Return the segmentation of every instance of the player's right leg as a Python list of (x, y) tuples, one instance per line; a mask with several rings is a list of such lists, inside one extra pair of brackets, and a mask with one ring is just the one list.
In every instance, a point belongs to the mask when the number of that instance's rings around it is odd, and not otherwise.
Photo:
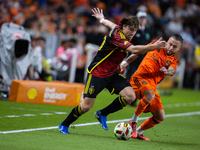
[(103, 79), (96, 77), (91, 74), (88, 74), (85, 86), (84, 93), (84, 99), (81, 104), (73, 108), (72, 110), (66, 119), (59, 125), (59, 129), (61, 133), (64, 133), (69, 134), (68, 129), (71, 123), (72, 123), (78, 119), (81, 115), (90, 110), (94, 103), (97, 95), (98, 95), (98, 93), (104, 89), (106, 84)]
[(72, 123), (78, 119), (81, 115), (85, 113), (91, 109), (95, 101), (95, 98), (88, 98), (86, 97), (81, 104), (73, 108), (72, 110), (66, 119), (61, 123), (60, 123), (59, 127), (59, 131), (62, 133), (69, 134), (68, 129), (71, 123)]

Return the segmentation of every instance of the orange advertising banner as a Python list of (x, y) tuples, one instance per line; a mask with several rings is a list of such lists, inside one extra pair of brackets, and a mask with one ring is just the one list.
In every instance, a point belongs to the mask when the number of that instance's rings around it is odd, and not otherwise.
[(71, 106), (77, 106), (82, 100), (84, 88), (84, 84), (76, 83), (72, 83), (57, 81), (50, 82), (38, 81), (17, 80), (12, 80), (11, 88), (9, 98), (10, 101), (21, 102), (29, 103), (48, 104), (54, 105)]

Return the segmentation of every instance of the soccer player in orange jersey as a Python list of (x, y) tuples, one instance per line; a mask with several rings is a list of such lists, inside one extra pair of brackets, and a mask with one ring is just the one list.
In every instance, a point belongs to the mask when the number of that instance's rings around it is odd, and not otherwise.
[[(177, 34), (173, 34), (169, 39), (165, 48), (158, 50), (156, 49), (152, 51), (147, 53), (140, 65), (129, 81), (135, 92), (137, 97), (140, 101), (131, 120), (129, 122), (133, 129), (132, 138), (136, 138), (149, 141), (151, 140), (143, 136), (144, 131), (153, 127), (157, 124), (162, 122), (165, 117), (165, 113), (161, 101), (161, 99), (156, 90), (157, 85), (161, 82), (166, 75), (173, 76), (178, 66), (178, 60), (174, 57), (175, 53), (179, 51), (181, 47), (183, 40), (181, 36)], [(153, 116), (144, 121), (137, 129), (137, 122), (139, 117), (143, 111), (151, 112)], [(121, 63), (121, 68), (123, 72), (125, 68), (131, 61), (133, 61), (139, 56), (133, 54)]]

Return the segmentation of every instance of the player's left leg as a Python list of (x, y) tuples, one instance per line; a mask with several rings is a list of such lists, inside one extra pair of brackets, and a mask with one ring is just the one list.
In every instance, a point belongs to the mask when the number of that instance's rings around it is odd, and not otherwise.
[(143, 94), (140, 94), (142, 98), (141, 98), (139, 103), (137, 107), (133, 116), (129, 122), (129, 123), (131, 126), (133, 131), (132, 134), (132, 138), (137, 138), (137, 129), (136, 131), (138, 119), (139, 117), (146, 108), (154, 98), (155, 94), (154, 93), (150, 88), (148, 85), (144, 85), (139, 88), (135, 89), (134, 87), (134, 89), (136, 92), (137, 98), (139, 98), (138, 93), (138, 92)]
[(73, 108), (69, 115), (67, 117), (64, 121), (60, 123), (59, 127), (59, 131), (62, 133), (69, 134), (68, 129), (71, 123), (72, 123), (77, 120), (80, 116), (90, 110), (94, 104), (95, 100), (95, 98), (91, 98), (85, 97), (82, 103), (79, 105)]
[(69, 134), (68, 129), (71, 123), (73, 123), (75, 121), (82, 115), (91, 109), (94, 104), (96, 97), (100, 91), (101, 92), (104, 89), (106, 84), (107, 84), (107, 81), (102, 78), (98, 78), (98, 77), (91, 75), (93, 74), (88, 74), (86, 83), (84, 91), (84, 99), (81, 104), (73, 108), (69, 115), (67, 117), (59, 126), (59, 131), (62, 133)]

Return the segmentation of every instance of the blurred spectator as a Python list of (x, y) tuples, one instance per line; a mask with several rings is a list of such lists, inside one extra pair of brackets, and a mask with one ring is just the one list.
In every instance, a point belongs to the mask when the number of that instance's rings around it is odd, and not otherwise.
[(167, 37), (171, 37), (169, 36), (176, 33), (179, 34), (183, 31), (183, 27), (182, 20), (180, 17), (175, 17), (177, 18), (173, 18), (175, 19), (170, 21), (169, 22), (166, 26), (165, 29), (165, 33)]
[(118, 24), (122, 18), (121, 16), (122, 14), (121, 7), (121, 3), (119, 2), (115, 2), (114, 6), (110, 8), (109, 13), (110, 16), (114, 17), (115, 22)]
[(147, 21), (146, 26), (150, 26), (149, 27), (154, 29), (155, 28), (154, 25), (154, 21), (153, 17), (149, 14), (146, 6), (144, 5), (139, 5), (137, 9), (137, 12), (146, 12), (147, 16), (146, 17)]
[(184, 17), (184, 12), (181, 6), (178, 4), (174, 2), (173, 4), (172, 2), (172, 4), (166, 11), (163, 17), (169, 21), (171, 20), (175, 20), (175, 18), (180, 18)]
[(162, 14), (161, 9), (157, 0), (147, 0), (147, 5), (149, 13), (150, 13), (155, 20), (159, 20), (161, 18)]
[(86, 43), (90, 43), (95, 44), (99, 46), (100, 46), (100, 45), (102, 42), (103, 36), (104, 38), (103, 32), (102, 34), (99, 30), (99, 26), (96, 22), (95, 24), (91, 25), (88, 32), (85, 33), (86, 39)]
[(64, 40), (61, 42), (61, 46), (56, 50), (56, 54), (54, 55), (58, 56), (59, 55), (66, 50), (69, 46), (69, 41), (68, 40)]
[(27, 79), (32, 80), (38, 80), (40, 79), (40, 75), (42, 72), (42, 48), (39, 46), (37, 46), (37, 40), (33, 38), (31, 41), (31, 46), (32, 48), (30, 61), (30, 65), (28, 69), (28, 73), (26, 79), (27, 81)]
[[(52, 78), (50, 66), (45, 57), (43, 55), (42, 57), (42, 71), (40, 75), (40, 78), (44, 81), (50, 81), (48, 82), (52, 81), (53, 77)], [(36, 48), (34, 49), (38, 49), (38, 52), (39, 50), (42, 54), (43, 49), (44, 51), (46, 40), (42, 37), (38, 37), (36, 40)]]
[(190, 45), (194, 47), (195, 45), (195, 41), (192, 35), (191, 29), (189, 25), (185, 25), (184, 28), (184, 29), (180, 34), (184, 40), (186, 42), (192, 44)]
[[(71, 67), (71, 64), (72, 58), (74, 55), (75, 54), (77, 58), (77, 67), (76, 76), (79, 76), (79, 74), (82, 74), (80, 75), (83, 78), (84, 71), (81, 70), (84, 70), (84, 66), (86, 61), (85, 58), (85, 54), (83, 50), (83, 46), (77, 42), (78, 41), (74, 38), (72, 38), (68, 40), (66, 44), (67, 44), (67, 46), (65, 50), (63, 52), (59, 53), (58, 49), (56, 53), (56, 63), (61, 63), (60, 68), (64, 66), (67, 66), (67, 70), (59, 69), (58, 72), (57, 76), (57, 80), (63, 80), (68, 81), (69, 75), (69, 71)], [(84, 80), (78, 79), (77, 78), (77, 81), (75, 76), (75, 82), (81, 82)]]
[(183, 47), (182, 59), (183, 58), (184, 58), (186, 62), (185, 70), (184, 81), (184, 87), (194, 88), (194, 84), (195, 70), (195, 65), (196, 67), (194, 60), (194, 50), (192, 45), (190, 44), (192, 43), (184, 42)]
[(185, 13), (187, 18), (191, 18), (189, 17), (193, 18), (200, 15), (200, 10), (197, 5), (197, 3), (196, 5), (197, 0), (189, 0), (186, 2)]

